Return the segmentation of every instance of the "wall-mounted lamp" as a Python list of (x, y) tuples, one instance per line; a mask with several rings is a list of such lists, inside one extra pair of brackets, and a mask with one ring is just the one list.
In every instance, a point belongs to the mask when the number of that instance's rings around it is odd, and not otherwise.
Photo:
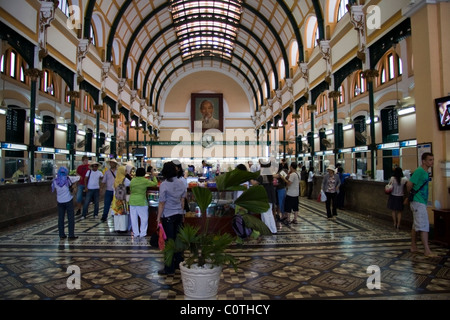
[[(379, 117), (377, 116), (374, 117), (374, 122), (377, 123), (379, 122)], [(369, 117), (366, 121), (367, 126), (368, 125), (371, 124), (371, 120)]]

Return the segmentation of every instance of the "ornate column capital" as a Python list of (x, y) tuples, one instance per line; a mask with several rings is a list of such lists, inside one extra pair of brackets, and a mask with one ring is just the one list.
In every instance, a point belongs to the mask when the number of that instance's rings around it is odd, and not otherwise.
[(68, 91), (68, 96), (72, 99), (78, 99), (80, 96), (80, 92), (78, 91)]
[(31, 68), (33, 69), (26, 69), (25, 71), (25, 75), (31, 78), (32, 81), (37, 81), (37, 79), (43, 76), (43, 71), (36, 68)]
[(337, 91), (331, 91), (330, 93), (329, 91), (328, 97), (336, 101), (341, 97), (341, 92)]
[(317, 111), (317, 105), (308, 105), (307, 108), (308, 111), (313, 112)]
[(93, 107), (96, 112), (100, 112), (103, 111), (104, 107), (103, 105), (94, 105), (94, 107)]
[(104, 81), (109, 77), (109, 73), (111, 68), (111, 63), (109, 62), (103, 62), (102, 67), (102, 81)]
[(375, 69), (368, 69), (363, 72), (363, 77), (368, 81), (373, 83), (373, 82), (379, 75), (379, 71)]

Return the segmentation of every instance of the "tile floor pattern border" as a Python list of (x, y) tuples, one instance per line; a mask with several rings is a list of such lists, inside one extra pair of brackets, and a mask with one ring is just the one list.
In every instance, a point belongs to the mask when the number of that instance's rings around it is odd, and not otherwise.
[[(217, 298), (221, 300), (332, 300), (336, 299), (387, 300), (393, 299), (450, 300), (450, 269), (449, 250), (432, 243), (431, 248), (441, 257), (431, 258), (409, 252), (410, 236), (407, 230), (397, 232), (386, 222), (347, 211), (340, 211), (337, 221), (328, 221), (322, 204), (302, 198), (299, 225), (281, 226), (276, 235), (265, 237), (260, 241), (249, 241), (242, 245), (235, 245), (230, 251), (239, 261), (238, 269), (224, 268)], [(93, 218), (92, 213), (84, 220), (76, 219), (76, 233), (81, 237), (73, 241), (59, 241), (56, 216), (42, 219), (0, 232), (0, 300), (184, 300), (182, 284), (179, 271), (172, 277), (158, 276), (157, 271), (162, 265), (162, 253), (151, 247), (148, 239), (138, 239), (114, 233), (112, 217), (105, 223)], [(81, 290), (71, 290), (67, 289), (67, 268), (73, 264), (81, 268)], [(374, 264), (381, 268), (381, 290), (371, 290), (367, 288), (367, 268)]]

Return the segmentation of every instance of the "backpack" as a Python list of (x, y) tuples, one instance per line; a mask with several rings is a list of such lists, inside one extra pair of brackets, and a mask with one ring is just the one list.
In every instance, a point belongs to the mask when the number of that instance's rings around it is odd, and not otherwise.
[(235, 214), (232, 220), (232, 227), (235, 232), (240, 238), (244, 239), (250, 236), (252, 232), (252, 230), (251, 229), (246, 227), (245, 224), (243, 217), (239, 214)]
[(127, 190), (124, 183), (125, 179), (124, 177), (124, 179), (115, 189), (115, 196), (117, 200), (126, 200)]

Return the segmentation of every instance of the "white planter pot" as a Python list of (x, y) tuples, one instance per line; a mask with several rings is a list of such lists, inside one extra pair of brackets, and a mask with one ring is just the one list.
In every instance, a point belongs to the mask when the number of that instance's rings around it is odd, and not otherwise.
[(215, 267), (211, 269), (211, 265), (206, 265), (205, 267), (201, 268), (196, 265), (192, 265), (190, 269), (184, 266), (184, 262), (180, 262), (180, 267), (181, 275), (185, 297), (186, 300), (212, 300), (216, 299), (218, 288), (220, 282), (220, 278), (222, 271), (222, 267)]

